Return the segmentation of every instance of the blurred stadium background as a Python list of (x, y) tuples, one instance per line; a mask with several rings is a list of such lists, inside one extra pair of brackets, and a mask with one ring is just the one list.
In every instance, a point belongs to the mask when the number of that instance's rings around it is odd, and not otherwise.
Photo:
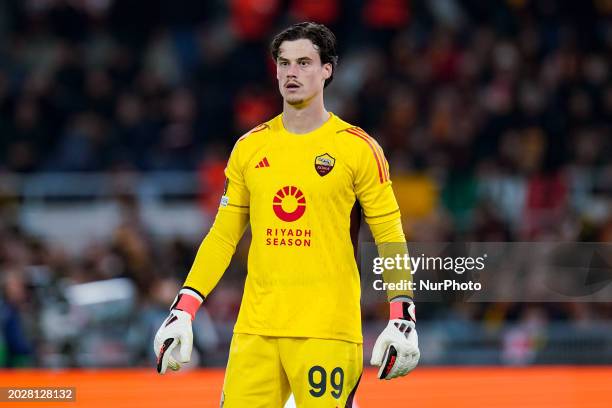
[[(267, 46), (272, 35), (292, 22), (310, 20), (327, 24), (339, 39), (340, 63), (333, 83), (326, 91), (327, 108), (375, 136), (387, 153), (408, 239), (415, 242), (482, 241), (612, 242), (612, 83), (610, 74), (612, 49), (612, 2), (608, 0), (563, 1), (391, 0), (169, 0), (2, 0), (0, 4), (0, 368), (0, 386), (32, 384), (82, 384), (83, 407), (102, 402), (122, 406), (153, 405), (164, 400), (158, 389), (181, 386), (178, 379), (188, 379), (193, 397), (203, 383), (217, 386), (197, 406), (216, 406), (228, 347), (244, 280), (248, 239), (244, 239), (230, 268), (196, 320), (193, 371), (175, 379), (148, 377), (153, 365), (152, 337), (189, 268), (197, 247), (214, 216), (223, 185), (225, 161), (236, 138), (282, 109)], [(360, 407), (382, 406), (377, 393), (403, 401), (420, 396), (420, 406), (506, 406), (604, 407), (611, 403), (612, 303), (570, 301), (562, 303), (427, 303), (418, 307), (423, 367), (394, 385), (376, 383), (369, 371), (357, 397)], [(380, 300), (363, 301), (365, 359), (388, 311)], [(132, 399), (118, 399), (119, 388), (130, 389)], [(102, 369), (109, 371), (75, 372), (64, 369)], [(447, 386), (446, 397), (430, 397)]]

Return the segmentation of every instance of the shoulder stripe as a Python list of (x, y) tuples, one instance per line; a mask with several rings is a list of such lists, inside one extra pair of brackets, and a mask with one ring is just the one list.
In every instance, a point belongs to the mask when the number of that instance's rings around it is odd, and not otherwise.
[(265, 129), (269, 129), (270, 127), (267, 123), (263, 123), (259, 125), (250, 130), (238, 139), (237, 142), (240, 142), (251, 134), (259, 132)]
[(262, 123), (254, 128), (248, 133), (254, 133), (267, 129), (271, 127), (266, 123)]
[(387, 161), (381, 146), (377, 143), (377, 141), (370, 137), (370, 138), (378, 150), (381, 158), (383, 169), (385, 174), (386, 180), (390, 179), (388, 162)]
[(375, 139), (373, 138), (369, 135), (362, 129), (358, 127), (354, 128), (359, 131), (370, 140), (375, 147), (379, 155), (380, 161), (381, 161), (385, 180), (386, 181), (390, 179), (389, 172), (388, 164), (385, 157), (382, 149)]
[(381, 147), (380, 146), (374, 138), (373, 138), (362, 129), (358, 127), (354, 128), (359, 131), (370, 140), (375, 147), (379, 155), (380, 161), (381, 161), (385, 180), (386, 181), (390, 179), (389, 172), (388, 164), (385, 157)]
[(347, 132), (363, 140), (367, 143), (371, 150), (373, 154), (377, 164), (380, 184), (386, 181), (386, 172), (384, 169), (384, 161), (381, 162), (378, 149), (376, 147), (373, 140), (359, 128), (351, 128), (346, 130)]
[(386, 177), (386, 181), (390, 179), (388, 162), (387, 161), (381, 146), (379, 145), (377, 141), (370, 136), (368, 134), (368, 136), (373, 143), (377, 148), (381, 158), (383, 169)]
[(348, 129), (352, 129), (355, 127), (350, 127), (348, 128), (344, 128), (337, 131), (336, 132), (337, 134), (350, 130)]
[(378, 172), (379, 176), (379, 180), (381, 184), (384, 182), (383, 175), (382, 167), (380, 162), (379, 157), (374, 146), (368, 138), (359, 132), (354, 128), (350, 128), (352, 129), (347, 129), (347, 132), (354, 135), (363, 140), (367, 143), (372, 151), (373, 154), (377, 164)]

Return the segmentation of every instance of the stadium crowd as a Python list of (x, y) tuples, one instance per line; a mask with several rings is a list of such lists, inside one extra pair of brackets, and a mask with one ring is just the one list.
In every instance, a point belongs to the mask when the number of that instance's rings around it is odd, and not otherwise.
[[(337, 74), (327, 94), (328, 108), (349, 122), (358, 124), (378, 140), (385, 150), (409, 241), (612, 241), (612, 81), (610, 75), (612, 48), (612, 3), (603, 1), (580, 2), (508, 0), (502, 2), (389, 0), (323, 1), (294, 0), (166, 1), (11, 0), (0, 2), (0, 176), (49, 172), (196, 171), (201, 173), (203, 214), (209, 217), (222, 187), (224, 161), (237, 137), (281, 111), (274, 71), (267, 47), (271, 35), (292, 21), (313, 20), (327, 24), (337, 33), (341, 56)], [(133, 210), (108, 242), (93, 242), (77, 257), (68, 254), (59, 242), (46, 242), (24, 230), (18, 221), (19, 198), (0, 180), (0, 270), (3, 290), (0, 299), (0, 365), (35, 365), (46, 344), (37, 335), (43, 304), (36, 288), (61, 286), (63, 282), (86, 282), (127, 276), (138, 287), (140, 310), (163, 310), (189, 269), (198, 243), (152, 236)], [(490, 305), (420, 308), (420, 318), (448, 317), (477, 320), (525, 322), (526, 326), (553, 319), (584, 321), (612, 318), (610, 304)], [(243, 244), (229, 276), (206, 305), (215, 322), (232, 322), (240, 301), (239, 281), (247, 253)], [(143, 363), (151, 352), (146, 349), (132, 363)], [(365, 318), (375, 320), (379, 310), (364, 310)]]

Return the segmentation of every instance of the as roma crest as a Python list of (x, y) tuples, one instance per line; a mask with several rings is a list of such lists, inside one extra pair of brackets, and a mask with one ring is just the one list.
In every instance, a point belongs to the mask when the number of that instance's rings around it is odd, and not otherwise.
[(335, 164), (335, 160), (332, 156), (327, 153), (316, 157), (314, 165), (317, 172), (320, 176), (324, 176), (328, 174), (333, 168)]

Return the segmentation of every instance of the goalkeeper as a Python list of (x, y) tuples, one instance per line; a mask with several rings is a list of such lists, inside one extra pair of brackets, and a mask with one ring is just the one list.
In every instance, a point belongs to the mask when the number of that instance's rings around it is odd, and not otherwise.
[[(255, 128), (236, 141), (226, 168), (226, 186), (215, 221), (199, 249), (190, 272), (171, 309), (170, 315), (162, 324), (155, 338), (158, 372), (164, 374), (167, 369), (178, 370), (181, 362), (189, 361), (192, 344), (191, 322), (200, 306), (222, 277), (247, 226), (251, 227), (252, 235), (244, 293), (230, 348), (221, 405), (227, 408), (282, 407), (292, 391), (299, 408), (351, 406), (363, 369), (360, 299), (360, 278), (354, 255), (361, 210), (384, 257), (406, 250), (399, 209), (391, 186), (388, 164), (378, 143), (363, 130), (344, 121), (324, 108), (323, 90), (332, 81), (337, 62), (335, 35), (322, 24), (299, 23), (276, 35), (271, 45), (283, 107), (283, 113)], [(390, 321), (375, 343), (371, 363), (379, 367), (379, 378), (389, 379), (406, 374), (418, 364), (419, 355), (414, 309), (410, 292), (388, 292), (390, 303)], [(388, 271), (384, 277), (388, 282), (411, 278), (409, 271)]]

